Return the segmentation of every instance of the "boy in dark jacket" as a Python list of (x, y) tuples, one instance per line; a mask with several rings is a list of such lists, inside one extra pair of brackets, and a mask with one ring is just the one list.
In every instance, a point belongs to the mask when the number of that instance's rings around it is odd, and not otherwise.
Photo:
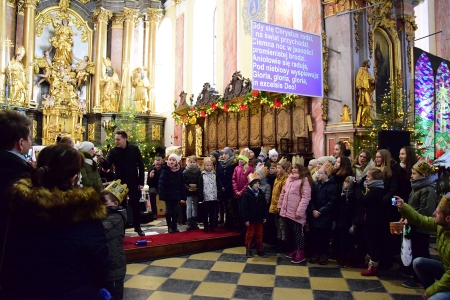
[(263, 224), (266, 223), (268, 211), (266, 199), (263, 191), (259, 189), (260, 181), (260, 176), (256, 172), (248, 175), (248, 180), (249, 184), (242, 195), (241, 202), (241, 212), (243, 221), (247, 227), (247, 231), (245, 239), (246, 249), (246, 257), (252, 257), (252, 243), (253, 237), (255, 237), (258, 256), (265, 257), (263, 246)]
[(318, 170), (318, 181), (314, 184), (312, 196), (308, 209), (312, 214), (310, 225), (313, 255), (309, 262), (314, 263), (318, 263), (325, 266), (328, 262), (328, 250), (330, 238), (330, 234), (333, 218), (333, 208), (335, 204), (336, 194), (336, 187), (334, 179), (331, 175), (333, 171), (333, 165), (326, 163)]
[(102, 201), (107, 207), (108, 214), (107, 219), (103, 221), (103, 223), (111, 257), (113, 262), (109, 273), (107, 279), (105, 288), (109, 291), (113, 300), (119, 299), (123, 299), (124, 281), (126, 270), (126, 261), (123, 246), (125, 227), (127, 217), (125, 209), (120, 206), (120, 204), (127, 194), (128, 192), (127, 184), (121, 185), (120, 180), (116, 180), (109, 185), (100, 194)]

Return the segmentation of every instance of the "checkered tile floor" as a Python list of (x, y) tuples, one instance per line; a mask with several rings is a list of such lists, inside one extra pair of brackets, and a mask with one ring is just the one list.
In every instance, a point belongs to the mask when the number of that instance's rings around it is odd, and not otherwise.
[[(334, 260), (325, 266), (321, 266), (305, 262), (299, 265), (292, 265), (289, 260), (280, 254), (276, 256), (245, 258), (245, 247), (238, 247), (221, 250), (139, 263), (128, 264), (125, 285), (124, 299), (259, 299), (316, 299), (337, 300), (341, 299), (382, 300), (386, 299), (403, 300), (422, 300), (423, 289), (409, 289), (402, 287), (401, 283), (409, 278), (396, 271), (382, 271), (378, 277), (362, 277), (360, 273), (361, 269), (338, 269)], [(432, 255), (437, 255), (436, 249), (431, 249)]]

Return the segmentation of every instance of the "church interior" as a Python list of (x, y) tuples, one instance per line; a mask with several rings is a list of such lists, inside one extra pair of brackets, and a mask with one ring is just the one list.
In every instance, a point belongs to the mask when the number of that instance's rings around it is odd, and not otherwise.
[[(303, 156), (305, 161), (331, 154), (336, 143), (344, 142), (351, 151), (352, 159), (363, 148), (376, 148), (382, 144), (395, 148), (397, 132), (406, 132), (408, 143), (418, 148), (423, 147), (423, 157), (431, 163), (449, 149), (450, 50), (449, 1), (432, 0), (242, 0), (0, 0), (0, 109), (15, 109), (32, 119), (32, 139), (35, 146), (54, 144), (58, 136), (69, 137), (75, 142), (90, 141), (105, 154), (113, 145), (115, 129), (127, 129), (131, 141), (139, 144), (147, 168), (154, 158), (161, 155), (158, 149), (181, 148), (183, 157), (194, 155), (201, 161), (213, 151), (229, 147), (236, 149), (267, 147), (277, 149), (281, 157)], [(155, 257), (142, 249), (126, 254), (129, 260), (124, 299), (323, 299), (422, 299), (423, 290), (401, 288), (402, 278), (390, 273), (368, 280), (350, 269), (338, 269), (334, 263), (321, 268), (309, 263), (293, 266), (276, 254), (265, 259), (243, 259), (245, 250), (234, 235), (190, 246), (189, 254), (160, 247)], [(311, 51), (299, 44), (299, 50), (270, 50), (284, 47), (281, 40), (298, 33), (318, 49)], [(256, 23), (280, 35), (264, 34), (265, 39), (259, 39)], [(157, 231), (160, 219), (149, 223)], [(293, 65), (285, 66), (291, 57), (295, 57)], [(285, 76), (271, 71), (285, 69)], [(269, 68), (272, 57), (278, 66)], [(386, 141), (378, 139), (382, 130)], [(136, 236), (130, 229), (126, 236)]]

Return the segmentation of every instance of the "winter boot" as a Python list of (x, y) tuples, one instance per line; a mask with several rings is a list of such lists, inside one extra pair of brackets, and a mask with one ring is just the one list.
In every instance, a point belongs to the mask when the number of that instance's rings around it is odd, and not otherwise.
[(267, 257), (266, 256), (266, 255), (264, 251), (264, 244), (261, 242), (257, 243), (256, 242), (257, 255), (263, 258)]
[(245, 243), (246, 249), (246, 256), (247, 258), (251, 258), (252, 256), (252, 243)]
[(345, 267), (345, 255), (340, 254), (339, 258), (337, 260), (337, 267), (341, 268)]
[(327, 265), (328, 263), (328, 256), (327, 254), (323, 254), (320, 256), (319, 263), (321, 265)]
[(165, 214), (166, 221), (168, 229), (169, 234), (170, 233), (173, 233), (172, 224), (171, 215), (167, 214)]
[(373, 262), (375, 261), (370, 260), (368, 269), (365, 270), (361, 272), (361, 275), (364, 276), (374, 276), (378, 275), (378, 262)]
[(194, 229), (193, 226), (193, 218), (188, 218), (187, 221), (187, 226), (186, 230), (190, 230)]
[(316, 253), (310, 258), (309, 262), (312, 263), (318, 263), (320, 258), (320, 255)]
[(191, 226), (192, 228), (190, 229), (199, 229), (197, 221), (197, 217), (192, 217), (191, 221), (192, 220)]
[(172, 231), (175, 232), (179, 232), (178, 228), (177, 227), (177, 214), (175, 213), (173, 214), (172, 215)]
[(285, 255), (286, 258), (293, 259), (294, 258), (297, 251), (298, 250), (295, 250), (291, 252), (290, 253)]
[(295, 264), (299, 264), (306, 260), (306, 256), (304, 250), (302, 249), (297, 249), (296, 252), (295, 256), (291, 262), (291, 263)]

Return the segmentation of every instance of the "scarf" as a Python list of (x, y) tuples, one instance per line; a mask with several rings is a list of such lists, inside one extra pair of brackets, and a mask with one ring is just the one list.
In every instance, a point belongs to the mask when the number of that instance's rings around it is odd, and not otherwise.
[(359, 165), (355, 165), (356, 169), (356, 178), (358, 182), (367, 174), (368, 170), (370, 170), (374, 165), (374, 164), (373, 160), (370, 160), (369, 162), (363, 170), (361, 170), (361, 166)]
[(226, 168), (231, 165), (232, 161), (234, 160), (234, 156), (229, 156), (231, 157), (227, 160), (219, 161), (219, 162), (223, 168)]
[(428, 186), (433, 186), (431, 187), (435, 188), (436, 184), (435, 180), (437, 175), (433, 175), (426, 177), (415, 180), (410, 179), (412, 189), (415, 191), (425, 187)]
[(401, 168), (405, 169), (406, 168), (406, 164), (402, 163), (401, 161), (400, 164)]
[(194, 174), (200, 172), (200, 169), (198, 165), (194, 166), (196, 167), (192, 167), (186, 166), (185, 171), (185, 172), (189, 172)]
[(249, 184), (248, 187), (256, 197), (257, 197), (259, 193), (259, 189), (252, 189)]
[(380, 188), (384, 189), (384, 184), (383, 180), (373, 180), (373, 181), (367, 184), (366, 183), (365, 181), (364, 185), (368, 188)]

